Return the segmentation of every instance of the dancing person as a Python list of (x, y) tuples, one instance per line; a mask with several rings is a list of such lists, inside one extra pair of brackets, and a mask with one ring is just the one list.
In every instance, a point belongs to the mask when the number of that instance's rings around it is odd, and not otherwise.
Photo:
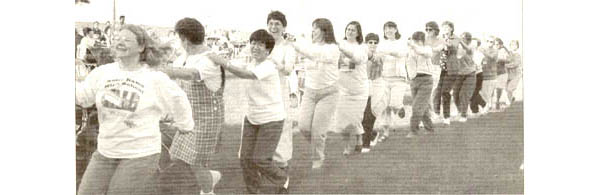
[(510, 58), (510, 51), (503, 45), (503, 41), (499, 38), (495, 38), (495, 46), (498, 51), (497, 66), (497, 71), (496, 96), (496, 110), (500, 110), (509, 103), (505, 102), (501, 99), (503, 93), (506, 89), (508, 81), (508, 77), (507, 70), (505, 64), (509, 62)]
[(377, 47), (377, 54), (383, 56), (383, 66), (382, 77), (372, 81), (373, 92), (371, 102), (372, 108), (377, 119), (376, 124), (380, 134), (377, 142), (384, 142), (389, 136), (389, 131), (395, 120), (405, 117), (404, 100), (405, 91), (409, 88), (406, 65), (405, 63), (408, 50), (406, 41), (400, 40), (401, 36), (398, 30), (397, 25), (390, 21), (385, 23), (383, 28), (384, 32), (384, 38)]
[(483, 80), (483, 74), (482, 63), (485, 56), (482, 53), (479, 49), (481, 45), (481, 41), (476, 38), (472, 38), (473, 50), (472, 49), (473, 54), (472, 59), (475, 64), (476, 76), (476, 81), (475, 88), (472, 95), (470, 102), (470, 108), (472, 112), (475, 116), (479, 115), (479, 111), (480, 107), (485, 109), (486, 103), (483, 98), (480, 94), (482, 88)]
[(228, 71), (241, 78), (251, 80), (246, 88), (248, 100), (248, 111), (243, 121), (241, 150), (240, 155), (244, 181), (248, 192), (254, 194), (259, 192), (261, 177), (265, 177), (278, 186), (278, 193), (287, 193), (289, 181), (288, 174), (273, 163), (273, 156), (280, 140), (283, 129), (285, 114), (283, 99), (281, 95), (281, 84), (279, 76), (279, 71), (275, 63), (267, 58), (273, 50), (275, 43), (275, 39), (265, 30), (261, 29), (252, 33), (250, 37), (250, 49), (252, 57), (252, 62), (243, 67), (236, 67), (226, 60), (217, 56), (211, 56), (211, 58)]
[[(362, 31), (360, 23), (356, 21), (352, 21), (346, 27), (344, 40), (339, 42), (339, 48), (341, 52), (340, 61), (340, 70), (338, 83), (340, 94), (336, 114), (336, 131), (341, 133), (345, 144), (343, 155), (347, 156), (353, 153), (360, 153), (362, 150), (362, 135), (364, 132), (362, 124), (364, 110), (367, 103), (369, 92), (369, 85), (367, 71), (368, 47), (363, 44), (363, 40)], [(353, 145), (351, 142), (353, 139)]]
[[(274, 62), (279, 73), (281, 93), (286, 114), (296, 111), (298, 104), (298, 92), (297, 81), (290, 81), (290, 78), (295, 78), (296, 74), (293, 70), (296, 59), (296, 55), (295, 51), (284, 37), (285, 30), (287, 26), (287, 21), (285, 15), (279, 11), (274, 11), (268, 14), (267, 20), (268, 32), (272, 35), (275, 40), (275, 44), (273, 49), (268, 58)], [(291, 160), (293, 152), (293, 125), (294, 118), (289, 115), (286, 117), (280, 139), (273, 157), (273, 159), (277, 166), (285, 170), (289, 170), (289, 160)]]
[(332, 24), (327, 18), (318, 18), (313, 21), (312, 26), (312, 44), (304, 44), (294, 41), (294, 36), (288, 36), (288, 40), (293, 42), (293, 46), (296, 52), (308, 58), (312, 63), (306, 65), (304, 85), (304, 92), (300, 106), (299, 121), (299, 128), (301, 133), (308, 139), (311, 144), (310, 148), (312, 161), (312, 168), (315, 169), (321, 168), (325, 159), (325, 145), (327, 137), (327, 131), (331, 126), (334, 116), (331, 112), (336, 110), (338, 97), (339, 93), (336, 84), (339, 76), (338, 63), (341, 54), (336, 42)]
[(183, 18), (178, 21), (175, 26), (175, 31), (180, 39), (180, 43), (186, 53), (173, 62), (173, 67), (165, 67), (159, 70), (164, 72), (173, 79), (177, 80), (179, 84), (185, 91), (192, 106), (194, 122), (197, 124), (191, 133), (183, 134), (177, 132), (174, 137), (169, 151), (172, 161), (171, 166), (189, 166), (191, 169), (201, 190), (201, 194), (209, 194), (214, 193), (214, 187), (221, 178), (221, 173), (215, 170), (211, 170), (211, 161), (216, 149), (219, 135), (223, 128), (224, 118), (224, 103), (223, 94), (225, 83), (225, 74), (223, 69), (216, 65), (209, 57), (211, 54), (209, 48), (204, 45), (205, 30), (201, 23), (197, 20), (192, 18)]
[(479, 52), (484, 55), (482, 63), (482, 75), (483, 79), (482, 84), (482, 88), (480, 92), (481, 97), (485, 102), (485, 108), (484, 106), (480, 114), (486, 114), (493, 106), (492, 102), (493, 98), (492, 96), (494, 91), (496, 87), (497, 69), (497, 64), (496, 66), (498, 52), (494, 46), (494, 42), (495, 38), (491, 36), (489, 36), (486, 41), (482, 44), (484, 46), (479, 48)]
[(461, 34), (461, 41), (457, 42), (459, 43), (457, 53), (456, 53), (458, 61), (457, 66), (457, 75), (456, 73), (453, 89), (452, 88), (454, 100), (460, 114), (459, 122), (467, 122), (467, 117), (468, 111), (471, 100), (472, 95), (476, 85), (475, 64), (472, 58), (472, 49), (470, 46), (472, 40), (472, 36), (469, 32), (465, 32)]
[(432, 76), (435, 70), (431, 58), (433, 55), (435, 50), (439, 52), (444, 47), (441, 45), (435, 49), (425, 44), (425, 33), (418, 31), (412, 35), (412, 38), (408, 45), (410, 49), (408, 58), (406, 63), (409, 68), (409, 76), (411, 80), (412, 109), (412, 114), (410, 120), (410, 131), (406, 137), (410, 138), (418, 134), (419, 125), (422, 121), (426, 132), (430, 133), (434, 132), (430, 109), (430, 101), (433, 85), (433, 80)]
[(126, 25), (118, 32), (113, 49), (117, 58), (117, 62), (98, 67), (88, 75), (83, 83), (76, 85), (76, 104), (86, 107), (96, 104), (98, 108), (99, 123), (98, 148), (93, 154), (79, 187), (78, 194), (82, 195), (93, 194), (154, 194), (156, 183), (153, 178), (158, 170), (158, 165), (161, 149), (161, 134), (159, 128), (159, 120), (167, 115), (172, 119), (172, 127), (183, 133), (189, 133), (194, 127), (190, 103), (182, 89), (166, 75), (152, 69), (160, 63), (160, 53), (154, 46), (153, 42), (145, 31), (140, 27), (132, 25)]
[[(438, 84), (439, 93), (436, 93), (435, 99), (442, 99), (438, 102), (434, 100), (434, 110), (438, 116), (443, 108), (443, 122), (446, 126), (450, 124), (450, 107), (452, 97), (450, 93), (454, 85), (458, 72), (458, 63), (457, 52), (460, 39), (454, 35), (454, 25), (451, 21), (446, 21), (442, 23), (442, 35), (444, 42), (445, 47), (440, 56), (441, 62), (442, 72), (440, 75), (440, 81), (441, 85)], [(456, 99), (459, 97), (453, 97)]]
[(509, 62), (505, 64), (507, 69), (508, 77), (506, 89), (507, 91), (507, 96), (511, 105), (515, 100), (514, 93), (518, 86), (521, 79), (522, 69), (522, 61), (521, 56), (518, 51), (519, 47), (519, 43), (518, 40), (512, 40), (509, 46), (511, 50), (510, 53), (510, 58)]
[(372, 109), (371, 108), (371, 97), (373, 93), (372, 81), (380, 78), (382, 73), (382, 69), (383, 61), (381, 56), (376, 55), (377, 44), (379, 43), (379, 36), (374, 33), (370, 33), (365, 37), (365, 41), (368, 46), (368, 51), (367, 72), (369, 84), (369, 96), (367, 100), (367, 104), (364, 111), (362, 125), (364, 130), (363, 139), (363, 144), (361, 152), (364, 153), (370, 152), (371, 146), (375, 146), (377, 142), (377, 132), (373, 130), (374, 125), (376, 118)]
[[(444, 79), (441, 77), (447, 75), (442, 73), (442, 69), (440, 65), (441, 63), (441, 51), (435, 51), (431, 57), (431, 61), (433, 65), (433, 73), (432, 77), (433, 81), (433, 95), (432, 99), (431, 106), (435, 108), (434, 105), (439, 105), (441, 100), (441, 85), (440, 81)], [(434, 48), (444, 44), (444, 40), (440, 39), (439, 36), (440, 30), (438, 25), (435, 21), (431, 21), (425, 24), (425, 30), (426, 35), (425, 40), (425, 45)], [(433, 113), (440, 113), (440, 107), (438, 106), (436, 111)]]

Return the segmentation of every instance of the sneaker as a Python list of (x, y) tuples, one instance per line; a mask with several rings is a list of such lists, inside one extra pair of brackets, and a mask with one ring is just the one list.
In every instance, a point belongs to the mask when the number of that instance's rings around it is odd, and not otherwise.
[(283, 186), (278, 188), (277, 193), (278, 194), (289, 194), (288, 188), (289, 184), (289, 180), (290, 180), (288, 176), (286, 180), (286, 181), (283, 185)]
[(399, 109), (398, 113), (397, 113), (400, 118), (403, 119), (405, 116), (405, 111), (404, 107), (403, 107)]
[(417, 134), (411, 131), (412, 132), (409, 132), (406, 136), (406, 138), (411, 138), (417, 135)]
[(370, 148), (366, 148), (364, 146), (361, 150), (361, 153), (366, 153), (370, 152)]
[(442, 118), (443, 124), (448, 125), (450, 125), (450, 119), (448, 118), (444, 118), (443, 120)]
[(420, 123), (419, 124), (418, 128), (421, 129), (425, 128), (424, 127), (423, 123), (422, 122)]
[(464, 122), (463, 123), (467, 121), (467, 117), (461, 117), (457, 120), (460, 122)]
[(200, 194), (214, 195), (214, 188), (216, 185), (220, 180), (222, 176), (220, 172), (219, 171), (211, 170), (209, 171), (212, 177), (213, 182), (212, 183), (212, 191), (208, 192), (207, 193), (201, 190)]
[(370, 145), (371, 147), (376, 146), (377, 142), (378, 144), (379, 136), (382, 134), (378, 133), (377, 133), (374, 139), (370, 141)]

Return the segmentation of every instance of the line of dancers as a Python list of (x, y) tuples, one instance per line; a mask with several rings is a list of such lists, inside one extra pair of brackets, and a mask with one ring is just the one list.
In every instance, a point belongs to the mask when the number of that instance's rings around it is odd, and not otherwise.
[[(384, 24), (382, 40), (375, 32), (364, 36), (359, 21), (351, 21), (346, 25), (344, 37), (335, 39), (332, 22), (325, 18), (314, 19), (311, 40), (303, 40), (285, 32), (287, 21), (285, 15), (277, 10), (267, 15), (267, 29), (258, 29), (250, 35), (248, 49), (252, 59), (250, 63), (239, 64), (213, 52), (205, 45), (205, 27), (195, 18), (183, 18), (176, 23), (174, 30), (185, 53), (177, 58), (171, 66), (166, 66), (165, 53), (145, 30), (136, 25), (126, 24), (117, 31), (111, 46), (117, 62), (97, 67), (80, 83), (76, 84), (76, 103), (84, 107), (96, 105), (99, 119), (98, 149), (94, 153), (81, 182), (78, 194), (152, 194), (157, 192), (155, 179), (161, 150), (160, 122), (177, 131), (169, 148), (170, 166), (186, 166), (193, 172), (201, 194), (214, 194), (214, 188), (221, 178), (221, 172), (211, 169), (211, 164), (225, 120), (224, 89), (226, 85), (225, 71), (247, 81), (245, 89), (249, 107), (242, 122), (240, 149), (238, 155), (247, 193), (260, 193), (261, 178), (265, 178), (278, 186), (277, 193), (289, 193), (289, 162), (292, 158), (294, 120), (301, 135), (309, 141), (313, 169), (320, 169), (326, 161), (325, 148), (329, 131), (342, 134), (345, 147), (342, 156), (371, 152), (372, 147), (387, 140), (395, 122), (410, 115), (408, 137), (435, 133), (434, 116), (440, 116), (444, 124), (450, 125), (450, 104), (452, 98), (460, 114), (458, 121), (465, 122), (470, 113), (486, 113), (493, 108), (501, 109), (500, 99), (502, 91), (506, 91), (510, 104), (515, 100), (514, 93), (521, 77), (521, 64), (517, 41), (511, 42), (511, 50), (504, 47), (500, 38), (488, 37), (482, 42), (466, 31), (459, 36), (454, 34), (454, 24), (446, 20), (439, 29), (437, 22), (426, 22), (424, 31), (418, 31), (409, 36), (399, 34), (397, 24), (391, 21)], [(409, 109), (403, 100), (408, 90), (412, 101)], [(292, 109), (299, 110), (296, 118), (285, 115)], [(309, 62), (299, 67), (298, 57), (306, 58)], [(304, 72), (300, 79), (297, 72)]]

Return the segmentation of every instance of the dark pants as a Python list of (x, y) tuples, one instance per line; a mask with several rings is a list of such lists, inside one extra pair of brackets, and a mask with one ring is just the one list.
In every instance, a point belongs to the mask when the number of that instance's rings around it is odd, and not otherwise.
[(440, 75), (440, 80), (437, 87), (435, 91), (434, 102), (434, 112), (439, 115), (440, 113), (440, 104), (442, 105), (444, 118), (450, 118), (450, 104), (452, 96), (451, 96), (450, 92), (452, 89), (454, 85), (456, 79), (456, 75), (449, 75), (448, 76), (447, 71), (443, 70), (442, 71)]
[(411, 85), (412, 105), (412, 115), (410, 121), (410, 128), (412, 132), (416, 133), (419, 129), (419, 123), (423, 121), (424, 128), (429, 131), (433, 131), (433, 124), (431, 118), (430, 108), (430, 104), (429, 104), (431, 96), (433, 84), (433, 80), (431, 75), (419, 74), (411, 81)]
[(371, 109), (371, 97), (369, 97), (367, 103), (364, 113), (364, 118), (363, 116), (362, 124), (364, 131), (363, 138), (362, 136), (363, 142), (363, 148), (370, 148), (370, 142), (376, 137), (377, 133), (377, 132), (373, 131), (373, 129), (376, 118), (373, 114), (373, 112)]
[(454, 84), (453, 90), (453, 94), (455, 101), (455, 103), (462, 117), (467, 117), (467, 113), (470, 103), (472, 95), (476, 85), (476, 77), (474, 72), (466, 75), (457, 75)]
[(240, 155), (244, 181), (247, 187), (248, 193), (258, 193), (260, 188), (261, 176), (263, 176), (278, 186), (283, 186), (287, 179), (287, 173), (283, 170), (275, 166), (274, 162), (272, 158), (280, 139), (283, 128), (284, 120), (276, 121), (258, 125), (251, 124), (246, 117), (243, 126), (243, 132), (241, 152)]
[(486, 106), (486, 104), (484, 100), (480, 94), (481, 88), (482, 90), (483, 77), (483, 73), (479, 73), (477, 74), (476, 75), (476, 83), (475, 87), (471, 100), (470, 106), (472, 113), (478, 113), (479, 111), (479, 106), (484, 107)]

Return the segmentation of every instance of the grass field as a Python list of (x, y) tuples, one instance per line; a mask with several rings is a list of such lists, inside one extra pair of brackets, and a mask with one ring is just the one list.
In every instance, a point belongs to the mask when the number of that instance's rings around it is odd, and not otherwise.
[[(518, 168), (523, 162), (523, 110), (522, 103), (516, 103), (504, 112), (490, 113), (479, 118), (471, 119), (465, 123), (454, 122), (449, 126), (436, 125), (436, 133), (432, 135), (420, 135), (411, 139), (403, 137), (409, 132), (407, 126), (400, 126), (393, 132), (387, 142), (379, 144), (369, 153), (351, 156), (346, 158), (341, 155), (343, 148), (340, 136), (331, 135), (327, 142), (325, 163), (322, 169), (314, 170), (310, 169), (308, 142), (300, 135), (294, 136), (294, 156), (291, 161), (290, 178), (290, 193), (309, 194), (440, 194), (491, 194), (524, 194), (524, 180), (523, 171)], [(223, 173), (222, 179), (214, 191), (220, 194), (237, 194), (246, 192), (242, 178), (240, 165), (237, 155), (240, 139), (240, 121), (245, 112), (247, 101), (244, 97), (243, 80), (229, 78), (225, 94), (227, 127), (223, 132), (221, 145), (212, 166)], [(177, 186), (187, 194), (191, 193), (190, 184), (178, 179)], [(275, 188), (265, 180), (262, 193), (274, 193)]]

